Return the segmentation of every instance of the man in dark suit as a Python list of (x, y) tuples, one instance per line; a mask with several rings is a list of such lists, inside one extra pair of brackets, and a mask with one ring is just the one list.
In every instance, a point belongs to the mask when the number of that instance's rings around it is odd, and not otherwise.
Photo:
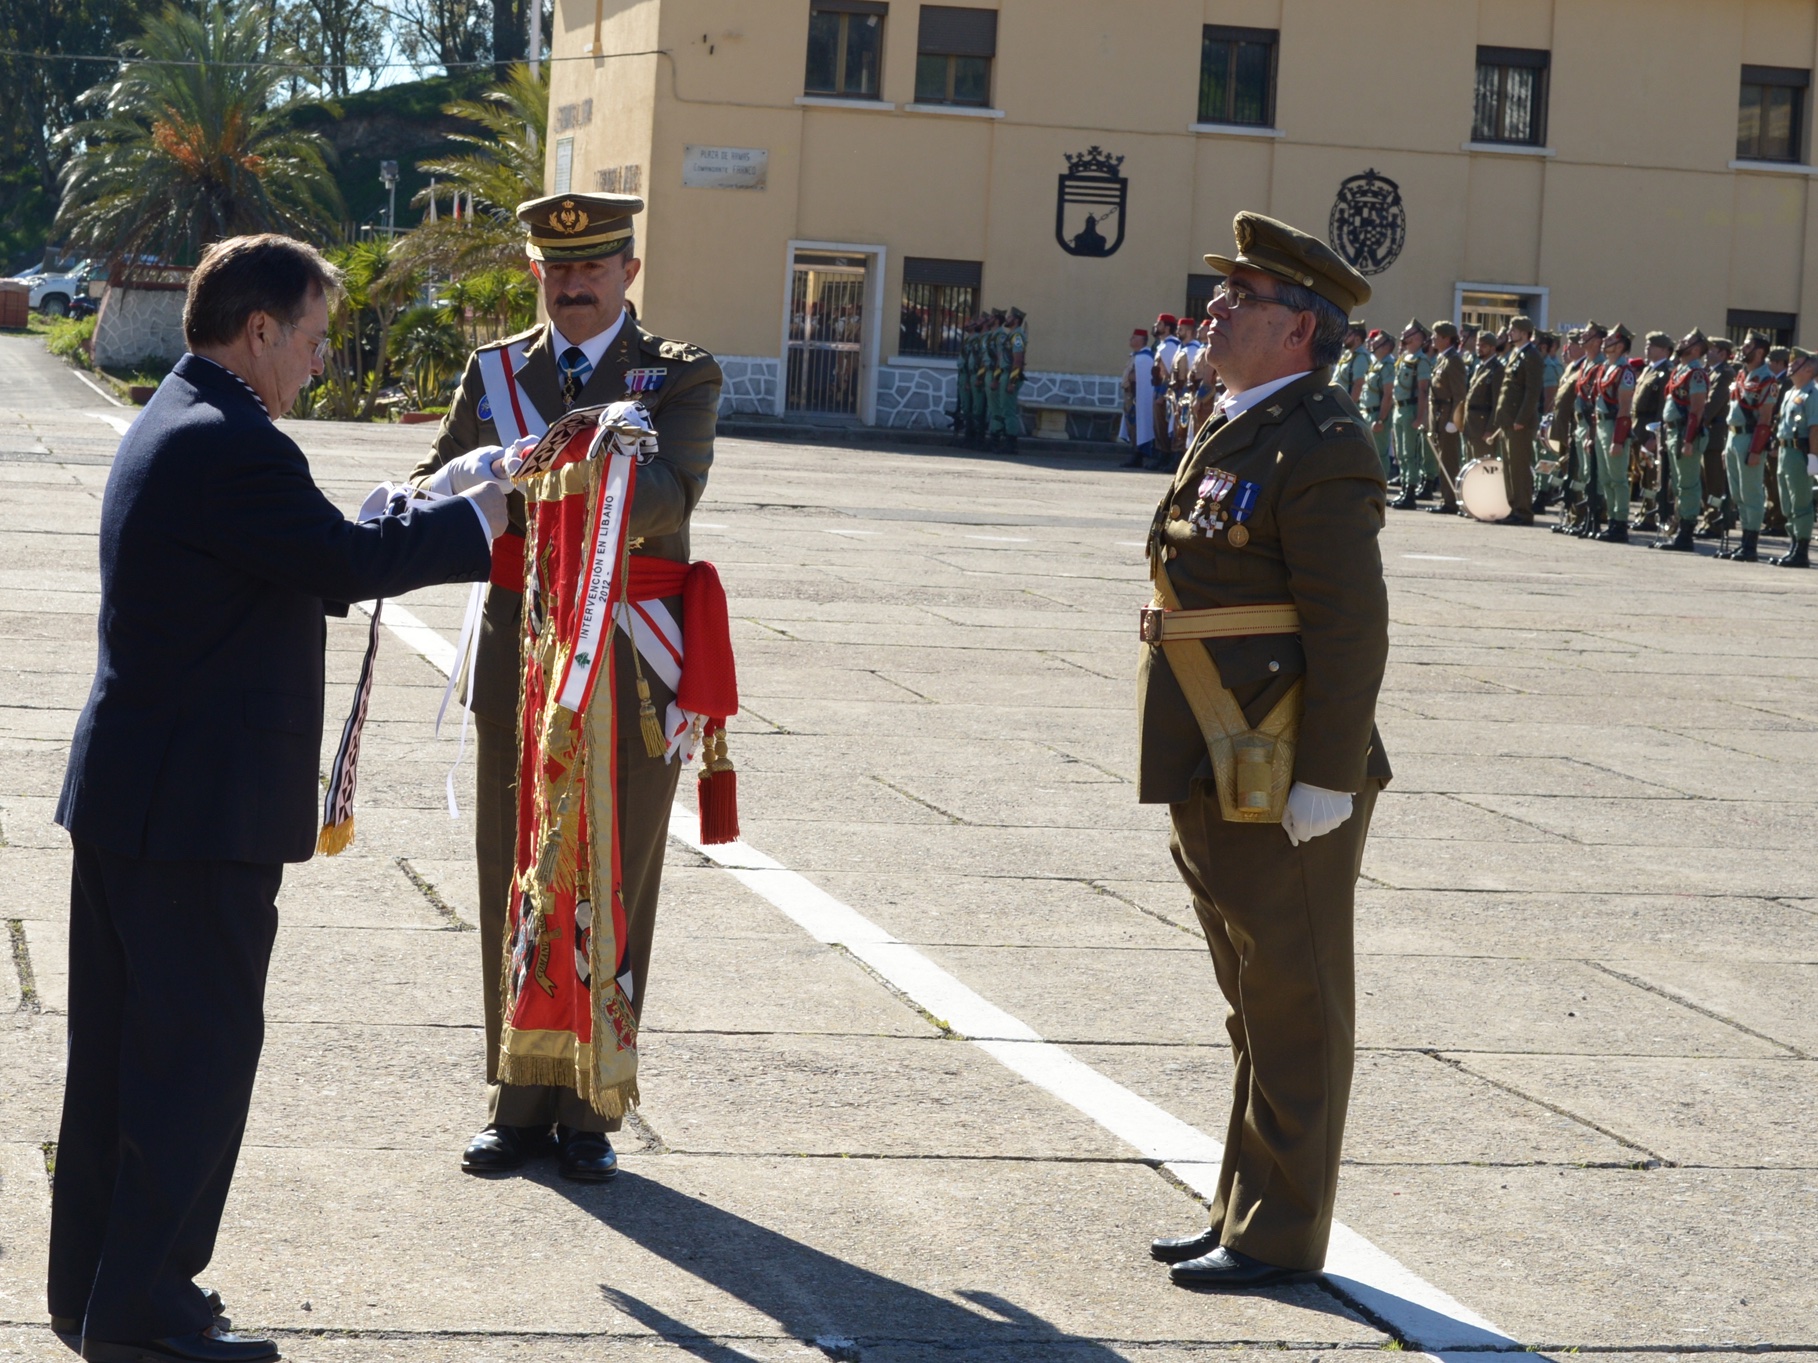
[(1353, 895), (1376, 795), (1390, 775), (1373, 719), (1387, 654), (1387, 599), (1378, 544), (1387, 496), (1379, 459), (1354, 404), (1328, 381), (1350, 311), (1370, 297), (1369, 284), (1325, 243), (1259, 214), (1238, 214), (1235, 254), (1205, 257), (1226, 280), (1210, 302), (1211, 358), (1228, 387), (1217, 416), (1201, 430), (1156, 513), (1147, 546), (1157, 602), (1141, 618), (1145, 647), (1139, 666), (1139, 801), (1169, 804), (1174, 859), (1192, 895), (1227, 1007), (1237, 1080), (1218, 1187), (1206, 1230), (1152, 1244), (1181, 1286), (1247, 1290), (1310, 1274), (1323, 1266), (1330, 1232), (1354, 1056)]
[(124, 438), (112, 466), (101, 512), (98, 670), (74, 736), (56, 821), (72, 835), (69, 1061), (53, 1195), (48, 1294), (54, 1330), (93, 1363), (244, 1362), (278, 1357), (270, 1341), (232, 1335), (216, 1320), (220, 1302), (192, 1281), (210, 1260), (246, 1120), (263, 1036), (262, 1004), (283, 863), (308, 860), (316, 846), (326, 612), (438, 582), (483, 580), (506, 515), (503, 492), (486, 482), (467, 495), (359, 525), (348, 522), (315, 486), (302, 451), (273, 423), (322, 364), (335, 271), (309, 246), (269, 234), (214, 245), (192, 275), (184, 317), (186, 353)]

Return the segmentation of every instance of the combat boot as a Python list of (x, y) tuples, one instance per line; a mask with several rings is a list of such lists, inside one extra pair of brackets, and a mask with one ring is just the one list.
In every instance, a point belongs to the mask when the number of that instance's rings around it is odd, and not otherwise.
[(1688, 519), (1681, 519), (1674, 536), (1671, 540), (1659, 539), (1651, 547), (1658, 550), (1671, 551), (1695, 552), (1694, 539), (1695, 528), (1694, 522)]
[(1742, 530), (1740, 545), (1733, 550), (1722, 553), (1718, 557), (1740, 562), (1759, 562), (1758, 541), (1759, 531)]
[(1629, 525), (1626, 521), (1612, 520), (1605, 529), (1592, 537), (1601, 542), (1625, 544), (1629, 542)]
[(1774, 566), (1801, 568), (1809, 568), (1809, 540), (1795, 539), (1791, 541), (1788, 553), (1768, 561)]

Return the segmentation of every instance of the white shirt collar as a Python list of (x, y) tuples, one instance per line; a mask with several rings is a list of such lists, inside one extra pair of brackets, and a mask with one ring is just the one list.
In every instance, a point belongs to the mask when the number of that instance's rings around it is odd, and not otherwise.
[(1279, 390), (1313, 372), (1309, 370), (1288, 375), (1239, 392), (1228, 391), (1218, 405), (1228, 420), (1235, 420), (1248, 410)]
[(619, 334), (625, 323), (626, 314), (624, 310), (608, 329), (585, 341), (575, 342), (569, 341), (551, 321), (550, 326), (552, 353), (558, 358), (571, 346), (578, 345), (591, 367), (597, 369), (610, 346)]

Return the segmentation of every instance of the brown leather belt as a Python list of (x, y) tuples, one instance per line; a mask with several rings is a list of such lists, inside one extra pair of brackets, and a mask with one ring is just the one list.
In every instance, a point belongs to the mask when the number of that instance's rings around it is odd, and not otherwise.
[(1296, 607), (1292, 603), (1268, 604), (1220, 608), (1166, 610), (1159, 606), (1144, 607), (1140, 613), (1139, 636), (1143, 642), (1158, 646), (1166, 640), (1226, 638), (1300, 633), (1301, 625)]

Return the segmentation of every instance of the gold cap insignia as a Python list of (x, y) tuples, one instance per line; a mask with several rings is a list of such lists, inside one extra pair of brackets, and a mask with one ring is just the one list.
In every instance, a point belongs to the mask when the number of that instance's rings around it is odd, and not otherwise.
[(576, 206), (572, 200), (564, 200), (562, 204), (548, 216), (549, 225), (556, 231), (565, 235), (574, 235), (585, 229), (590, 221), (588, 214)]

